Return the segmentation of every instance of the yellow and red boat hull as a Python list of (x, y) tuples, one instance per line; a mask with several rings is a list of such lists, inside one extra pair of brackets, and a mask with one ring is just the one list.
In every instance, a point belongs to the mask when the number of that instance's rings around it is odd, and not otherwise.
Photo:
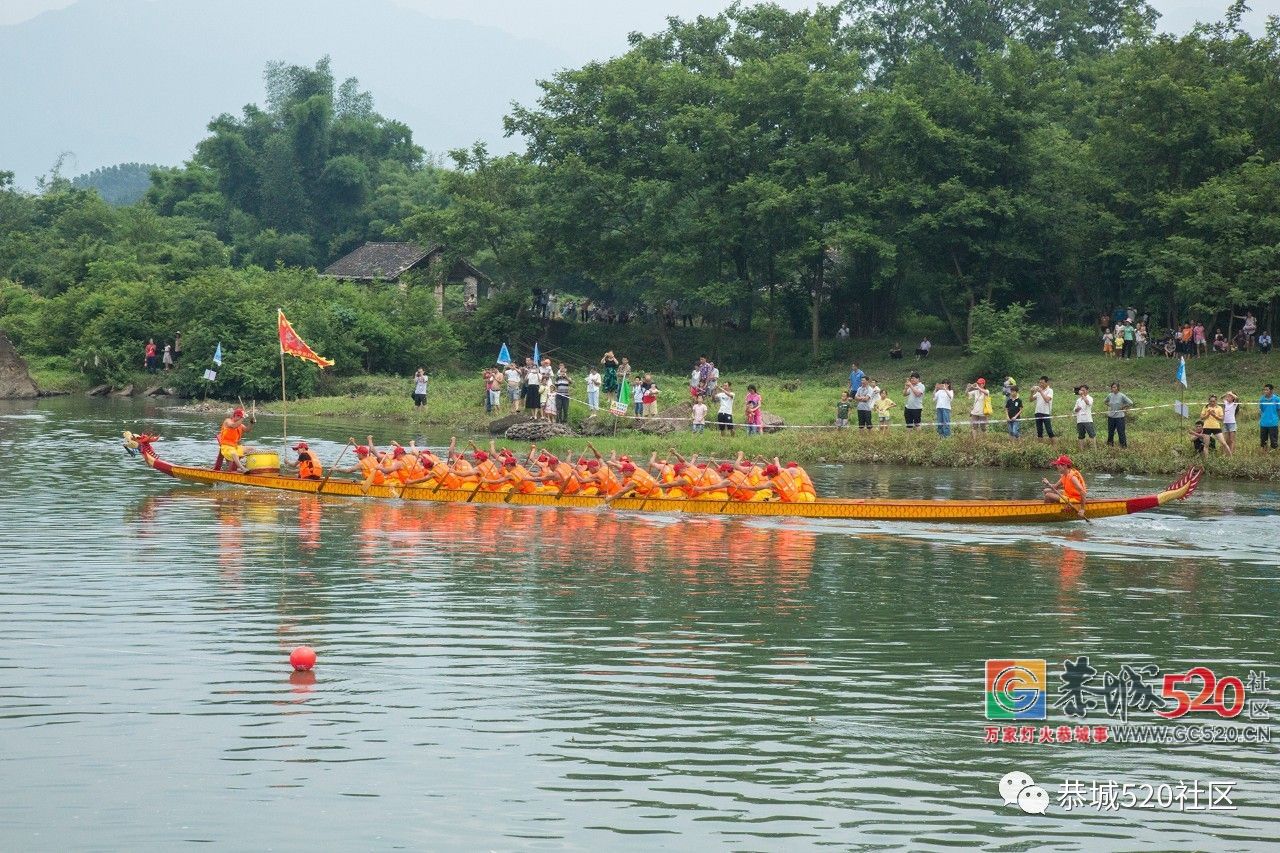
[[(1035, 500), (920, 500), (820, 498), (810, 503), (762, 502), (630, 497), (616, 500), (610, 505), (614, 510), (742, 516), (790, 517), (851, 520), (983, 523), (1022, 523), (1072, 521), (1081, 518), (1075, 507)], [(442, 489), (429, 486), (365, 485), (345, 479), (307, 480), (276, 474), (247, 474), (172, 464), (158, 458), (147, 441), (138, 445), (144, 461), (153, 469), (185, 481), (357, 498), (454, 503), (500, 504), (511, 506), (542, 506), (598, 509), (605, 503), (602, 497)], [(1200, 481), (1201, 470), (1193, 467), (1164, 491), (1143, 497), (1089, 500), (1084, 513), (1090, 519), (1126, 515), (1149, 510), (1190, 496)]]

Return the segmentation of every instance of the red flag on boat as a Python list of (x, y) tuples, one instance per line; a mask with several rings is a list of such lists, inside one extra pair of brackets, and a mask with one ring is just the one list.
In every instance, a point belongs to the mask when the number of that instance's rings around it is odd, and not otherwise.
[(318, 355), (301, 339), (283, 313), (282, 309), (278, 309), (278, 330), (281, 353), (291, 355), (316, 364), (323, 368), (333, 366), (334, 362)]

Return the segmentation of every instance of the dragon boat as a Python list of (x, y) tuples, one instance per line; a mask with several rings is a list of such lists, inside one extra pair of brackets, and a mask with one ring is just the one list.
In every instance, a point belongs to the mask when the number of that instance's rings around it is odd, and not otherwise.
[[(1037, 500), (819, 499), (811, 503), (626, 497), (611, 502), (610, 508), (623, 511), (664, 512), (716, 515), (786, 517), (833, 519), (981, 523), (1038, 523), (1081, 520), (1077, 507)], [(152, 446), (156, 436), (125, 434), (125, 448), (137, 452), (150, 468), (180, 480), (211, 485), (225, 485), (340, 497), (449, 503), (499, 504), (509, 506), (543, 506), (597, 509), (605, 505), (604, 497), (440, 488), (431, 486), (369, 485), (344, 479), (309, 480), (273, 472), (245, 473), (174, 464), (158, 458)], [(1192, 467), (1167, 488), (1155, 494), (1137, 497), (1090, 499), (1085, 506), (1084, 517), (1091, 519), (1127, 515), (1150, 510), (1190, 496), (1198, 485), (1203, 469)]]

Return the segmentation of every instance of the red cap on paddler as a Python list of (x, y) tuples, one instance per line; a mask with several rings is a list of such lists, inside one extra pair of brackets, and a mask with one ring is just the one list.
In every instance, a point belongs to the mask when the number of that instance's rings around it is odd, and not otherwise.
[(488, 460), (489, 456), (485, 451), (479, 450), (473, 454), (474, 458), (477, 462), (483, 462)]
[(243, 408), (237, 408), (233, 410), (232, 415), (233, 418), (243, 418), (245, 415)]
[(600, 465), (599, 460), (595, 459), (590, 459), (585, 462), (586, 466), (589, 470), (593, 470), (597, 469)]
[(777, 475), (780, 471), (779, 467), (771, 462), (770, 464), (765, 467), (764, 472), (765, 476), (772, 476)]
[(984, 387), (986, 383), (985, 378), (979, 377), (976, 381), (976, 385)]
[(1052, 464), (1055, 466), (1060, 466), (1073, 467), (1072, 459), (1065, 455), (1060, 455)]
[(291, 447), (294, 451), (304, 450), (308, 450), (309, 448), (308, 444), (304, 441), (301, 441)]
[(787, 462), (785, 467), (790, 468), (795, 468), (799, 467), (797, 462), (793, 461)]
[(677, 462), (672, 466), (674, 472), (678, 474), (685, 470), (687, 467), (687, 463), (683, 462)]
[(406, 451), (404, 447), (400, 446), (395, 446), (393, 453), (393, 457), (398, 458), (405, 455)]
[(360, 445), (355, 447), (355, 453), (359, 456), (365, 456), (369, 455), (370, 451), (367, 446)]
[(636, 471), (636, 466), (632, 462), (628, 461), (624, 461), (619, 465), (620, 470), (628, 473)]
[(718, 470), (723, 473), (731, 473), (734, 469), (733, 463), (725, 462), (718, 465)]

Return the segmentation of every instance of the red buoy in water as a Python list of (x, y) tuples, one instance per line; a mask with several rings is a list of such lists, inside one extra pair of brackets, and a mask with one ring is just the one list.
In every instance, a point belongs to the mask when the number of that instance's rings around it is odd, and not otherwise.
[(317, 657), (315, 650), (309, 646), (304, 645), (296, 648), (292, 651), (289, 660), (295, 671), (310, 671), (316, 663)]

